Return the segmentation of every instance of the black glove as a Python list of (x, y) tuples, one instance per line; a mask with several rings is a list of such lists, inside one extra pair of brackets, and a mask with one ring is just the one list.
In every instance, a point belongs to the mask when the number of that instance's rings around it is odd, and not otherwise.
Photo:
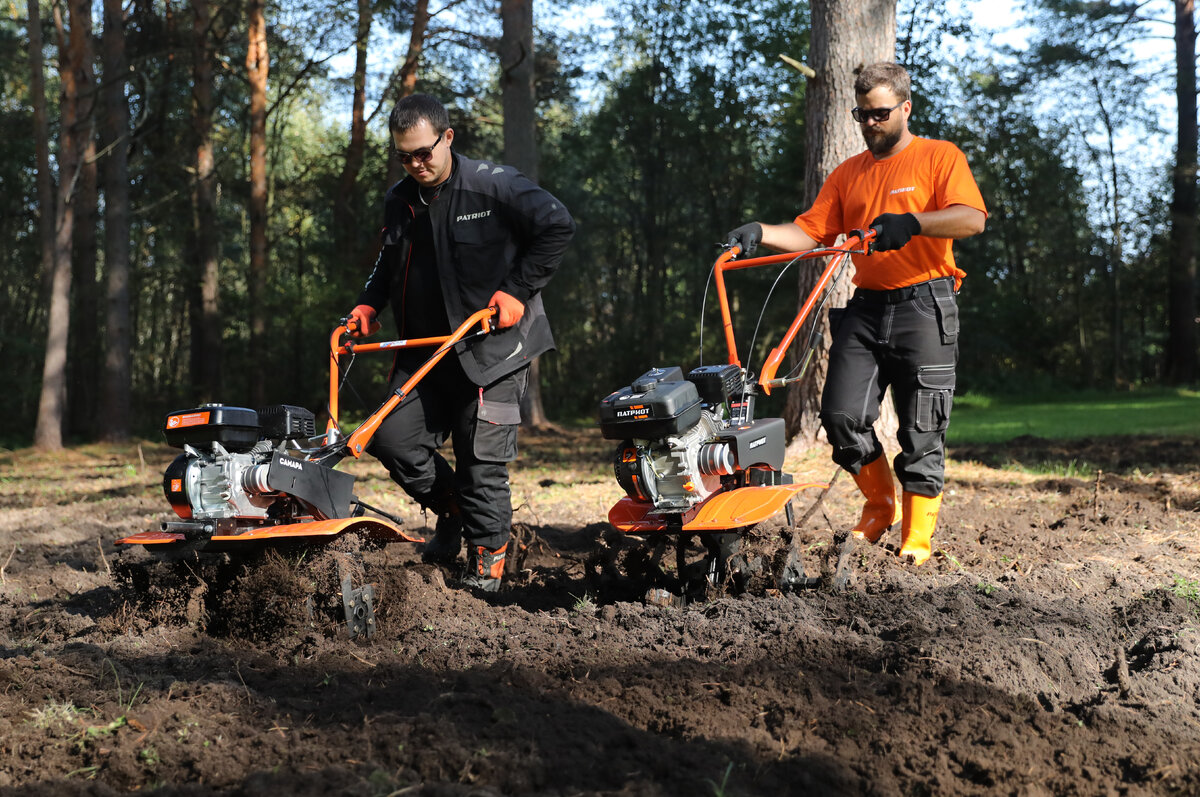
[(884, 213), (872, 220), (869, 226), (877, 231), (877, 235), (874, 241), (874, 251), (887, 251), (898, 250), (907, 244), (913, 236), (921, 233), (921, 225), (915, 216), (911, 213), (898, 214)]
[(754, 222), (750, 222), (739, 227), (728, 233), (726, 237), (729, 246), (738, 245), (741, 251), (739, 255), (747, 257), (753, 253), (762, 239), (763, 232), (761, 224)]

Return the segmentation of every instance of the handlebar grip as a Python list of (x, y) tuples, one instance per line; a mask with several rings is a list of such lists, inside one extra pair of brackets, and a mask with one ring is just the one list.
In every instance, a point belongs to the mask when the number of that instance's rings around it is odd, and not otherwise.
[[(866, 243), (865, 254), (870, 255), (875, 251), (875, 238), (882, 233), (882, 225), (873, 225), (866, 230), (860, 229), (853, 229), (850, 234), (856, 236), (862, 241)], [(871, 236), (871, 240), (867, 240), (868, 236)]]

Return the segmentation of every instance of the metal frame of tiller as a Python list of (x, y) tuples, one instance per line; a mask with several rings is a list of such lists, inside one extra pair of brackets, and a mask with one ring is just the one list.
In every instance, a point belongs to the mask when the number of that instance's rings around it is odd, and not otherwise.
[[(682, 516), (655, 513), (653, 504), (637, 501), (628, 496), (621, 498), (609, 511), (609, 522), (621, 532), (637, 534), (657, 532), (714, 533), (736, 531), (769, 519), (782, 509), (788, 512), (789, 526), (794, 522), (790, 502), (799, 492), (811, 488), (828, 489), (828, 483), (802, 483), (736, 487), (716, 493)], [(733, 245), (720, 255), (714, 265), (714, 277), (730, 364), (742, 367), (737, 351), (725, 282), (725, 272), (793, 261), (830, 257), (828, 263), (780, 342), (768, 355), (757, 383), (764, 394), (801, 379), (812, 353), (811, 340), (795, 376), (775, 377), (789, 348), (831, 282), (835, 282), (852, 254), (869, 254), (876, 230), (854, 230), (842, 245), (738, 260), (739, 247)]]

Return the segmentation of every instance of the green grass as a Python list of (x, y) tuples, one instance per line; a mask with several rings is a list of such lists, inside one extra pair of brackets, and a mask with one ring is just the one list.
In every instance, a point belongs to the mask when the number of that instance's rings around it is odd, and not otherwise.
[(1200, 437), (1200, 392), (1189, 390), (1148, 390), (1137, 392), (1069, 394), (1054, 398), (993, 397), (970, 393), (955, 397), (952, 418), (947, 438), (950, 444), (987, 443), (1003, 442), (1025, 435), (1054, 439), (1139, 435)]

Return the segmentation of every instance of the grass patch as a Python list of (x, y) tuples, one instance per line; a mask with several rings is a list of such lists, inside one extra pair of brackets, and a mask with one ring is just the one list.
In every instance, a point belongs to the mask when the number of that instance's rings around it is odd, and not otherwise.
[(1200, 584), (1195, 580), (1189, 579), (1180, 575), (1173, 575), (1174, 584), (1168, 589), (1174, 594), (1190, 603), (1195, 604), (1200, 603)]
[(1006, 397), (966, 394), (956, 397), (947, 439), (949, 444), (992, 443), (1003, 442), (1025, 435), (1053, 439), (1139, 435), (1187, 437), (1200, 437), (1200, 392), (1188, 390), (1148, 390), (1134, 392), (1073, 394), (1056, 397)]
[(77, 717), (80, 711), (70, 702), (61, 703), (56, 701), (52, 701), (43, 707), (27, 712), (30, 724), (39, 729), (51, 729), (73, 727), (77, 722)]

